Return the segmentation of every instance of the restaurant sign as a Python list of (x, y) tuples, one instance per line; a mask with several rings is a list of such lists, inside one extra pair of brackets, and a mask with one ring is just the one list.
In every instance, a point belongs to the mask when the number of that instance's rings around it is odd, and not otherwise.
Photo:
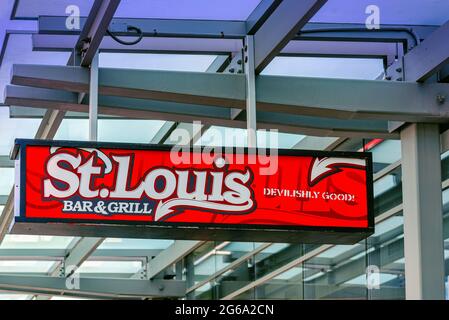
[(354, 243), (373, 233), (374, 227), (372, 204), (372, 162), (370, 153), (361, 153), (278, 150), (274, 153), (261, 153), (257, 150), (233, 149), (220, 153), (202, 149), (175, 150), (171, 147), (128, 144), (33, 140), (18, 139), (13, 154), (16, 163), (15, 204), (15, 220), (11, 231), (15, 233), (107, 237), (159, 238), (174, 239), (291, 242), (316, 243)]

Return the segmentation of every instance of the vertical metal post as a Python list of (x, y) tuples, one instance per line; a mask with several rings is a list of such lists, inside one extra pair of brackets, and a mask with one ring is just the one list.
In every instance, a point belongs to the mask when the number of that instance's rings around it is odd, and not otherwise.
[[(187, 288), (188, 288), (192, 287), (195, 283), (195, 273), (194, 258), (193, 253), (191, 253), (184, 258), (186, 270), (186, 284)], [(194, 300), (195, 298), (195, 292), (193, 291), (186, 295), (187, 300)]]
[(89, 99), (89, 141), (97, 141), (98, 135), (98, 70), (99, 56), (98, 51), (94, 57), (91, 64), (90, 71)]
[(256, 98), (255, 75), (254, 48), (254, 36), (248, 35), (245, 39), (245, 64), (246, 86), (246, 106), (247, 128), (248, 140), (247, 142), (248, 148), (255, 148), (257, 145), (257, 139), (256, 132), (257, 128), (256, 123)]
[(410, 125), (401, 131), (402, 157), (404, 231), (404, 246), (406, 293), (406, 299), (444, 299), (444, 260), (443, 237), (442, 199), (441, 178), (440, 137), (438, 124), (419, 124)]

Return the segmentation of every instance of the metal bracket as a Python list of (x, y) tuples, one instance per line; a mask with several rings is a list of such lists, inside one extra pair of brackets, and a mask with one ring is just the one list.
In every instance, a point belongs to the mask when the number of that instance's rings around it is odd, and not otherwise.
[(404, 57), (402, 56), (389, 67), (387, 68), (385, 76), (385, 80), (392, 81), (405, 81)]
[(242, 47), (241, 51), (235, 52), (231, 54), (232, 58), (231, 62), (229, 64), (224, 71), (224, 73), (236, 73), (241, 74), (245, 72), (244, 69), (244, 54), (243, 49)]
[(64, 259), (60, 264), (58, 267), (58, 269), (56, 271), (58, 275), (58, 277), (66, 277), (66, 273), (65, 270), (66, 272), (65, 263), (65, 257)]
[(141, 280), (149, 280), (148, 275), (148, 265), (149, 261), (148, 257), (147, 257), (144, 262), (142, 268), (139, 270), (138, 275)]

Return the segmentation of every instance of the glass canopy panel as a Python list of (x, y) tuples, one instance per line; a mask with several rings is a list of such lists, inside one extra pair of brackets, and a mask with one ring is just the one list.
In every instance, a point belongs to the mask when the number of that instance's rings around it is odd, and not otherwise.
[(13, 187), (14, 175), (14, 168), (0, 168), (0, 195), (8, 195), (11, 191), (12, 185)]
[(126, 120), (118, 119), (104, 120), (100, 119), (98, 125), (98, 141), (123, 142), (149, 143), (166, 121), (148, 120)]
[(38, 1), (34, 0), (16, 0), (17, 5), (14, 14), (14, 18), (27, 19), (35, 19), (39, 16), (44, 15), (63, 16), (67, 15), (66, 13), (66, 9), (68, 6), (75, 5), (80, 9), (80, 16), (87, 16), (95, 0), (42, 0)]
[[(364, 286), (366, 285), (366, 276), (367, 275), (363, 274), (346, 282), (345, 284), (349, 285), (353, 285)], [(397, 278), (399, 276), (397, 275), (385, 273), (380, 273), (380, 280), (379, 284), (383, 284)]]
[[(99, 119), (98, 124), (98, 141), (121, 142), (144, 143), (149, 143), (166, 121), (150, 120), (140, 120), (118, 119)], [(71, 140), (84, 141), (89, 140), (88, 133), (88, 119), (69, 119), (65, 118), (62, 122), (55, 136), (55, 140)]]
[[(52, 300), (91, 300), (88, 298), (82, 297), (84, 298), (78, 297), (61, 296), (53, 296), (49, 299)], [(94, 299), (97, 300), (99, 299)]]
[(307, 270), (300, 266), (296, 266), (281, 274), (256, 287), (254, 291), (254, 299), (280, 299), (284, 300), (295, 299), (304, 299), (303, 295), (304, 291), (302, 279), (304, 274)]
[(352, 249), (356, 248), (359, 245), (357, 244), (353, 245), (338, 245), (334, 246), (320, 254), (319, 257), (322, 258), (329, 258), (334, 259), (343, 254), (347, 252)]
[(400, 213), (387, 219), (381, 222), (376, 224), (375, 233), (371, 237), (382, 237), (380, 238), (383, 242), (385, 241), (397, 238), (397, 237), (402, 235), (403, 231), (403, 217)]
[(364, 24), (371, 11), (366, 12), (369, 6), (374, 5), (379, 8), (380, 20), (380, 24), (417, 25), (441, 25), (449, 19), (449, 2), (446, 0), (434, 0), (430, 1), (416, 0), (329, 0), (310, 21), (312, 22), (335, 23), (359, 23)]
[[(115, 17), (148, 18), (171, 19), (190, 19), (225, 20), (245, 20), (257, 6), (261, 0), (230, 0), (226, 1), (218, 0), (197, 0), (193, 1), (163, 0), (140, 1), (132, 0), (122, 0), (116, 12)], [(65, 11), (67, 6), (72, 5), (76, 5), (80, 7), (81, 16), (87, 16), (94, 1), (90, 0), (20, 0), (16, 12), (16, 17), (25, 18), (36, 18), (40, 15), (52, 15), (61, 16), (66, 15)]]
[[(247, 133), (246, 129), (222, 127), (218, 126), (211, 126), (202, 136), (200, 140), (196, 141), (195, 145), (211, 146), (238, 147), (246, 147), (247, 143)], [(257, 133), (257, 139), (258, 147), (267, 148), (274, 147), (272, 148), (290, 149), (299, 143), (306, 136), (294, 134), (282, 133), (276, 131), (258, 130)]]
[(154, 54), (132, 53), (100, 53), (99, 60), (99, 66), (106, 68), (120, 68), (133, 69), (179, 71), (191, 71), (204, 72), (212, 63), (216, 57), (215, 55), (199, 55), (177, 54)]
[(73, 140), (84, 141), (89, 140), (88, 133), (89, 132), (88, 127), (88, 119), (63, 119), (55, 135), (54, 140)]
[(336, 58), (314, 57), (292, 57), (278, 56), (263, 70), (261, 74), (266, 75), (291, 76), (332, 78), (353, 79), (374, 80), (384, 72), (384, 64), (382, 59), (366, 58)]
[(149, 249), (147, 250), (154, 249), (165, 249), (169, 247), (175, 241), (171, 240), (166, 240), (144, 239), (130, 239), (110, 238), (106, 238), (98, 248), (99, 249)]
[(24, 273), (22, 272), (31, 273), (46, 273), (50, 272), (56, 261), (39, 261), (17, 260), (2, 260), (0, 263), (0, 273)]
[(393, 163), (401, 159), (401, 145), (400, 140), (385, 140), (370, 150), (373, 155), (373, 162), (376, 163), (386, 165)]
[(138, 4), (134, 1), (126, 0), (121, 2), (114, 17), (150, 18), (169, 19), (193, 19), (216, 20), (245, 20), (262, 0), (229, 0), (225, 1), (219, 0), (200, 0), (190, 1), (168, 0), (159, 0), (145, 1)]
[(0, 155), (9, 155), (14, 143), (15, 138), (33, 138), (38, 128), (41, 121), (40, 119), (13, 119), (9, 118), (9, 109), (6, 107), (0, 107)]
[(4, 293), (0, 292), (0, 300), (30, 300), (32, 296), (31, 295), (21, 294), (16, 294)]
[(133, 274), (138, 272), (142, 266), (142, 261), (96, 261), (88, 260), (83, 263), (76, 271), (76, 273), (85, 274), (113, 273), (114, 274)]
[(374, 182), (374, 196), (375, 198), (384, 193), (390, 190), (398, 185), (398, 181), (399, 182), (395, 174), (389, 174)]
[(66, 237), (46, 236), (24, 235), (6, 235), (1, 245), (1, 249), (19, 249), (23, 248), (30, 249), (67, 249), (73, 241), (74, 237)]

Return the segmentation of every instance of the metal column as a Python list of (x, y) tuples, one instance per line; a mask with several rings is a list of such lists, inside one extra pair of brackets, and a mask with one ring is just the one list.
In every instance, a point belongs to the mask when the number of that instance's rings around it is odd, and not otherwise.
[(89, 141), (97, 141), (98, 131), (98, 88), (99, 84), (98, 79), (98, 70), (99, 56), (98, 51), (94, 57), (91, 64), (90, 69), (90, 73), (89, 96)]
[(443, 236), (442, 200), (441, 177), (440, 138), (438, 124), (412, 124), (401, 131), (402, 155), (403, 194), (404, 230), (404, 251), (405, 261), (406, 299), (444, 299), (444, 259)]
[[(185, 261), (186, 275), (186, 287), (187, 289), (192, 287), (195, 283), (195, 274), (194, 257), (192, 252), (191, 254), (187, 255), (184, 260)], [(196, 292), (192, 291), (185, 296), (189, 300), (195, 300), (195, 293)]]
[(248, 148), (254, 148), (257, 146), (256, 123), (256, 99), (255, 76), (254, 49), (254, 37), (250, 35), (245, 37), (245, 63), (246, 85), (246, 112), (247, 122)]

